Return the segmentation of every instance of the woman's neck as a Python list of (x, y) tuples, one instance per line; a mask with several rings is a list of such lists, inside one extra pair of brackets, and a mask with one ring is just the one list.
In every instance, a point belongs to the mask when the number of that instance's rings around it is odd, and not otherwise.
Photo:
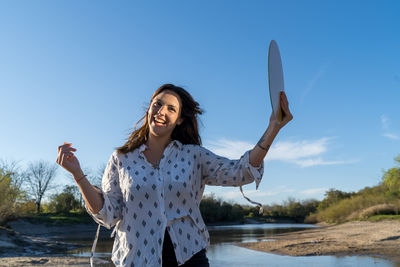
[(146, 144), (147, 148), (144, 152), (144, 154), (148, 162), (150, 162), (154, 167), (158, 167), (160, 161), (165, 149), (168, 145), (170, 143), (171, 139), (170, 137), (166, 138), (157, 138), (155, 137), (151, 138), (151, 137), (147, 140)]
[(148, 150), (154, 152), (163, 152), (164, 150), (172, 140), (170, 136), (166, 137), (159, 137), (149, 136), (148, 141), (147, 139), (146, 145)]

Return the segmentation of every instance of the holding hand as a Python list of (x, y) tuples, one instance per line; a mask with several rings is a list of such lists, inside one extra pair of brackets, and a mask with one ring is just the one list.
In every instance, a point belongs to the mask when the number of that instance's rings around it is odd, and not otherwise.
[(270, 117), (270, 125), (268, 125), (274, 129), (274, 130), (278, 131), (282, 128), (289, 122), (293, 119), (293, 116), (290, 111), (289, 106), (288, 100), (284, 91), (283, 91), (281, 92), (280, 93), (280, 99), (281, 97), (280, 105), (282, 112), (282, 121), (279, 123), (276, 119), (274, 114), (272, 113)]
[(293, 119), (293, 116), (290, 111), (288, 101), (285, 92), (281, 91), (280, 96), (281, 100), (280, 104), (282, 112), (282, 121), (279, 123), (276, 119), (274, 113), (271, 114), (269, 123), (268, 127), (263, 135), (260, 139), (257, 144), (250, 153), (250, 163), (255, 167), (259, 166), (262, 162), (268, 151), (276, 136), (279, 132), (287, 123)]

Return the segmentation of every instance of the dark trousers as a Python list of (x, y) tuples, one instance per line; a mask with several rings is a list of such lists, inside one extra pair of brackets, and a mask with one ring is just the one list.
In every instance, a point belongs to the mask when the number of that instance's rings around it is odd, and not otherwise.
[[(164, 239), (162, 257), (163, 267), (177, 267), (178, 265), (175, 254), (173, 245), (170, 237), (167, 230), (166, 232), (165, 230), (165, 235)], [(205, 249), (204, 249), (193, 255), (190, 259), (180, 266), (178, 267), (209, 267), (209, 264)]]

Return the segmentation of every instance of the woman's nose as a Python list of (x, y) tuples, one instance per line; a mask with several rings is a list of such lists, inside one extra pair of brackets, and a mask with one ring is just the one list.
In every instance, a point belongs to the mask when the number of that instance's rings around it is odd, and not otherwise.
[(161, 115), (165, 115), (165, 106), (162, 106), (158, 109), (157, 114)]

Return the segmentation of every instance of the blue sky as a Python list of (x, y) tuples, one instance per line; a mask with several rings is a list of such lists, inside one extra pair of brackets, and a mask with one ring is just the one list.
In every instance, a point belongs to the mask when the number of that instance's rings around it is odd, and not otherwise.
[[(114, 148), (122, 144), (134, 125), (141, 117), (153, 91), (164, 83), (169, 82), (187, 88), (205, 111), (201, 129), (204, 146), (222, 155), (236, 159), (258, 141), (267, 126), (271, 110), (267, 88), (267, 51), (270, 40), (276, 40), (280, 48), (284, 70), (285, 86), (294, 119), (279, 135), (266, 159), (264, 178), (257, 192), (254, 184), (245, 187), (249, 197), (264, 204), (279, 203), (291, 196), (296, 199), (321, 198), (327, 189), (334, 188), (346, 191), (356, 191), (366, 186), (374, 186), (381, 180), (382, 170), (394, 166), (393, 158), (400, 153), (400, 107), (400, 36), (398, 32), (400, 4), (394, 1), (218, 1), (1, 1), (0, 6), (0, 84), (2, 115), (0, 137), (0, 159), (20, 161), (22, 166), (40, 159), (55, 163), (57, 146), (67, 140), (78, 149), (77, 156), (85, 168), (95, 169), (108, 159)], [(237, 188), (207, 187), (206, 191), (224, 199), (244, 203)], [(57, 184), (70, 183), (61, 167), (57, 177)]]

